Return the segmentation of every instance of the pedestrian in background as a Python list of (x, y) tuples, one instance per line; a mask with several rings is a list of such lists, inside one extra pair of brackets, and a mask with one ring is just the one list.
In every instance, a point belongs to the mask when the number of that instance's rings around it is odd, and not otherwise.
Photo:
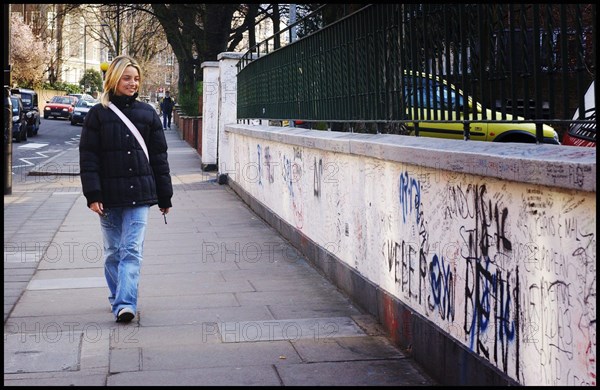
[[(138, 289), (140, 270), (143, 257), (143, 246), (150, 207), (157, 204), (161, 212), (166, 216), (172, 206), (171, 200), (173, 192), (167, 153), (167, 145), (160, 118), (152, 105), (136, 100), (142, 79), (142, 74), (139, 64), (130, 56), (118, 56), (111, 63), (105, 75), (104, 90), (99, 103), (90, 109), (84, 120), (79, 147), (80, 161), (80, 175), (83, 191), (88, 207), (99, 216), (104, 246), (104, 271), (110, 294), (108, 298), (117, 322), (130, 322), (137, 312)], [(125, 123), (127, 119), (133, 123), (133, 130)], [(135, 138), (141, 135), (140, 142)], [(127, 117), (122, 119), (120, 113)]]
[(170, 91), (167, 90), (165, 93), (165, 96), (161, 102), (160, 106), (163, 118), (163, 128), (165, 131), (168, 127), (169, 130), (171, 126), (172, 111), (175, 103), (174, 102), (170, 95)]

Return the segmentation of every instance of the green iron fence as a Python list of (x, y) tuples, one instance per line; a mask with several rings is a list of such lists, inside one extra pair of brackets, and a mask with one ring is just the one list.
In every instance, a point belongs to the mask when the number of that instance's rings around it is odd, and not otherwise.
[[(469, 138), (468, 124), (477, 118), (467, 104), (454, 104), (450, 96), (433, 99), (442, 83), (453, 84), (474, 102), (481, 104), (483, 117), (476, 120), (488, 122), (516, 122), (506, 114), (521, 116), (517, 121), (552, 125), (561, 132), (572, 123), (575, 110), (585, 111), (584, 93), (595, 76), (596, 54), (596, 5), (588, 4), (372, 4), (314, 32), (305, 31), (305, 36), (282, 47), (274, 47), (275, 35), (249, 50), (238, 64), (237, 119), (300, 120), (312, 123), (326, 122), (331, 129), (356, 131), (361, 128), (371, 132), (403, 133), (407, 122), (417, 126), (422, 121), (456, 122), (455, 117), (465, 124), (465, 138)], [(311, 20), (310, 26), (319, 26), (320, 13), (315, 11), (304, 19), (280, 32), (281, 36)], [(574, 122), (587, 123), (591, 120), (581, 117)], [(493, 109), (493, 115), (487, 116), (485, 108)], [(536, 134), (541, 143), (541, 130)]]

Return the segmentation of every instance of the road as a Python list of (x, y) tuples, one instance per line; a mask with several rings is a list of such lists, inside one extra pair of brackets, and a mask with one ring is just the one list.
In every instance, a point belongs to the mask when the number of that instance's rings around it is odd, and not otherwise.
[[(40, 128), (37, 136), (29, 137), (27, 141), (18, 143), (13, 142), (12, 147), (12, 163), (13, 185), (20, 181), (28, 180), (27, 178), (30, 171), (35, 167), (47, 164), (47, 160), (67, 149), (78, 146), (82, 125), (72, 126), (69, 120), (63, 119), (43, 119), (42, 117)], [(50, 172), (52, 167), (48, 167)]]

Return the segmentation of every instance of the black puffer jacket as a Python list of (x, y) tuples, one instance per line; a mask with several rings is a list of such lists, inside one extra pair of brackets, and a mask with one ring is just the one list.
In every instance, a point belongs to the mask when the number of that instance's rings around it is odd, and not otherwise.
[(167, 154), (167, 146), (161, 121), (155, 109), (148, 104), (136, 100), (137, 94), (131, 97), (123, 96), (111, 96), (110, 100), (129, 118), (144, 138), (150, 158), (150, 164), (142, 148), (128, 128), (110, 108), (97, 104), (90, 109), (84, 120), (79, 147), (80, 159), (80, 175), (84, 195), (87, 200), (88, 208), (91, 203), (99, 201), (107, 208), (157, 204), (161, 208), (170, 208), (173, 192)]

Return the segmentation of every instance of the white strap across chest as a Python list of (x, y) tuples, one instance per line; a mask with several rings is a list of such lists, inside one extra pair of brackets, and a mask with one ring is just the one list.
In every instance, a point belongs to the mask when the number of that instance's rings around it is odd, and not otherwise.
[(149, 162), (149, 154), (145, 142), (143, 138), (135, 126), (122, 112), (117, 106), (110, 102), (108, 107), (114, 111), (127, 126), (132, 133), (135, 137), (141, 146)]

